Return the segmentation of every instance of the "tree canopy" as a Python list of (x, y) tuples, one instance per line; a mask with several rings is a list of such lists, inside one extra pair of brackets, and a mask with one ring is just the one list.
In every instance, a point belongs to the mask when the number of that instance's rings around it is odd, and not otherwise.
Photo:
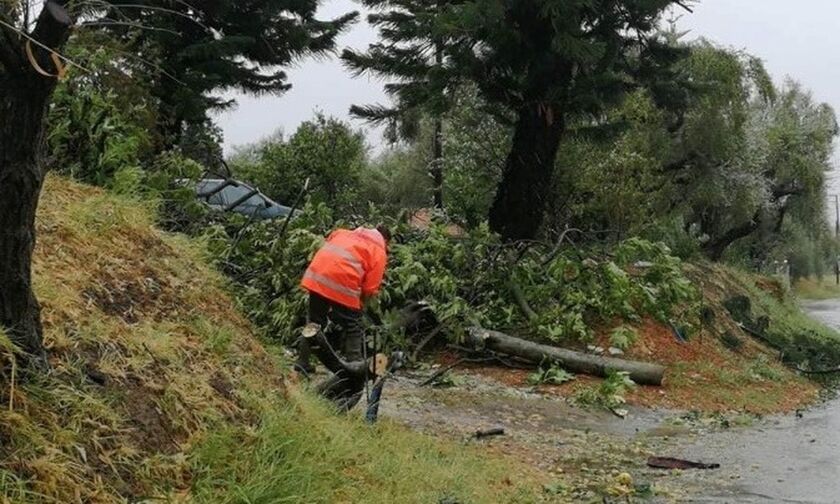
[[(369, 72), (392, 79), (387, 88), (401, 108), (430, 107), (438, 114), (456, 86), (468, 83), (474, 85), (488, 109), (504, 120), (514, 120), (514, 137), (490, 213), (490, 226), (508, 239), (534, 238), (540, 227), (553, 173), (557, 149), (571, 119), (583, 114), (596, 120), (610, 106), (616, 104), (636, 80), (651, 79), (658, 68), (666, 68), (677, 55), (656, 37), (657, 24), (665, 8), (679, 3), (668, 0), (528, 1), (473, 0), (442, 2), (431, 7), (425, 2), (383, 1), (367, 0), (366, 5), (383, 11), (370, 19), (380, 28), (381, 42), (371, 45), (366, 53), (344, 52), (344, 59), (356, 73)], [(387, 117), (394, 112), (376, 106), (354, 110), (370, 117)], [(436, 50), (442, 54), (439, 60), (432, 58)]]

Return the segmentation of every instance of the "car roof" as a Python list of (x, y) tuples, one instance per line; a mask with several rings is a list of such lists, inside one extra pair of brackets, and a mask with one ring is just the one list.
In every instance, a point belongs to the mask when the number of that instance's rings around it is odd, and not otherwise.
[[(208, 185), (212, 184), (217, 185), (222, 184), (229, 180), (233, 183), (229, 187), (236, 186), (257, 191), (254, 196), (258, 196), (269, 202), (274, 206), (291, 211), (291, 208), (285, 205), (280, 204), (249, 184), (233, 178), (228, 179), (218, 178), (201, 178), (196, 181), (196, 185)], [(223, 191), (227, 190), (227, 187), (222, 190)]]

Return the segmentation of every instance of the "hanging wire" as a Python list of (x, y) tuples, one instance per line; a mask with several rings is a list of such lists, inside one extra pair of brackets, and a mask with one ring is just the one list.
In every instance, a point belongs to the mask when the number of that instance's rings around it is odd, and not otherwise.
[(145, 25), (138, 23), (126, 21), (119, 21), (107, 18), (101, 18), (100, 20), (94, 21), (84, 22), (77, 26), (82, 27), (109, 26), (123, 26), (150, 31), (156, 31), (171, 34), (180, 37), (183, 35), (179, 32), (163, 28)]
[[(195, 16), (172, 9), (162, 7), (127, 3), (123, 4), (117, 3), (113, 3), (102, 0), (86, 0), (77, 4), (78, 6), (87, 5), (98, 6), (104, 9), (113, 9), (118, 11), (123, 8), (162, 12), (168, 14), (186, 19), (192, 22), (210, 32), (211, 28), (202, 22)], [(197, 12), (201, 11), (184, 3), (188, 8), (193, 9)]]

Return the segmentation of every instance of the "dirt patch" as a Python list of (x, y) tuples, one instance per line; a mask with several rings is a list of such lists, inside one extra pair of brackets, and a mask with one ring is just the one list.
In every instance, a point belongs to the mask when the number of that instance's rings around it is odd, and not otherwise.
[[(97, 272), (93, 285), (83, 291), (84, 298), (95, 305), (105, 314), (118, 317), (128, 324), (134, 324), (147, 317), (157, 320), (163, 320), (172, 315), (181, 303), (179, 297), (166, 278), (161, 277), (156, 271), (143, 265), (130, 265), (117, 269), (102, 269)], [(126, 272), (135, 271), (131, 275)]]
[(132, 427), (130, 436), (138, 448), (147, 452), (155, 452), (170, 455), (180, 452), (180, 444), (185, 438), (184, 434), (178, 431), (171, 421), (163, 412), (159, 405), (162, 395), (161, 391), (152, 389), (145, 385), (139, 378), (131, 377), (118, 385), (123, 397), (122, 405), (126, 413), (128, 424)]
[[(779, 363), (777, 354), (752, 339), (745, 338), (743, 346), (736, 352), (726, 348), (715, 333), (708, 330), (700, 331), (685, 341), (678, 339), (671, 327), (648, 318), (637, 326), (638, 340), (622, 358), (659, 363), (668, 367), (662, 387), (638, 386), (625, 396), (629, 404), (646, 407), (713, 412), (743, 411), (758, 414), (793, 411), (813, 403), (818, 397), (818, 386), (796, 375)], [(529, 388), (528, 377), (535, 370), (525, 369), (513, 369), (496, 364), (463, 363), (455, 371), (489, 378), (508, 387)], [(553, 397), (571, 398), (583, 389), (597, 387), (603, 379), (578, 374), (574, 380), (560, 385), (539, 385), (534, 391)], [(609, 347), (608, 330), (598, 330), (596, 344), (605, 348)], [(457, 355), (446, 353), (439, 356), (438, 362), (443, 366), (453, 363), (458, 359)]]
[(210, 386), (224, 398), (229, 401), (236, 401), (233, 384), (218, 370), (210, 377), (209, 382)]
[(785, 290), (780, 281), (771, 278), (763, 277), (756, 277), (756, 286), (760, 289), (770, 294), (779, 301), (783, 301), (785, 296)]

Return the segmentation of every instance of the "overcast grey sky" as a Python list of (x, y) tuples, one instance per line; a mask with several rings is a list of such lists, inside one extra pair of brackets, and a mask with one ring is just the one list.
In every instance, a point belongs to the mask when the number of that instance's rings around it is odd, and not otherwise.
[[(745, 50), (763, 59), (776, 81), (791, 76), (813, 91), (815, 99), (827, 102), (840, 112), (840, 22), (840, 3), (836, 0), (805, 0), (798, 2), (787, 0), (705, 0), (694, 6), (694, 14), (685, 13), (680, 22), (681, 27), (691, 30), (689, 38), (705, 37), (723, 45)], [(226, 147), (258, 140), (281, 128), (288, 133), (293, 132), (299, 123), (311, 117), (316, 110), (342, 118), (348, 118), (348, 109), (352, 103), (369, 103), (385, 100), (380, 82), (366, 78), (352, 79), (335, 57), (322, 60), (306, 60), (288, 72), (293, 89), (281, 97), (238, 97), (239, 106), (233, 111), (221, 115), (217, 118), (224, 131)], [(339, 39), (339, 47), (364, 48), (377, 37), (367, 22), (361, 21)], [(361, 6), (350, 0), (326, 0), (321, 10), (322, 17), (331, 17), (353, 10), (361, 10)], [(370, 141), (376, 145), (380, 142), (379, 134), (373, 132)]]

